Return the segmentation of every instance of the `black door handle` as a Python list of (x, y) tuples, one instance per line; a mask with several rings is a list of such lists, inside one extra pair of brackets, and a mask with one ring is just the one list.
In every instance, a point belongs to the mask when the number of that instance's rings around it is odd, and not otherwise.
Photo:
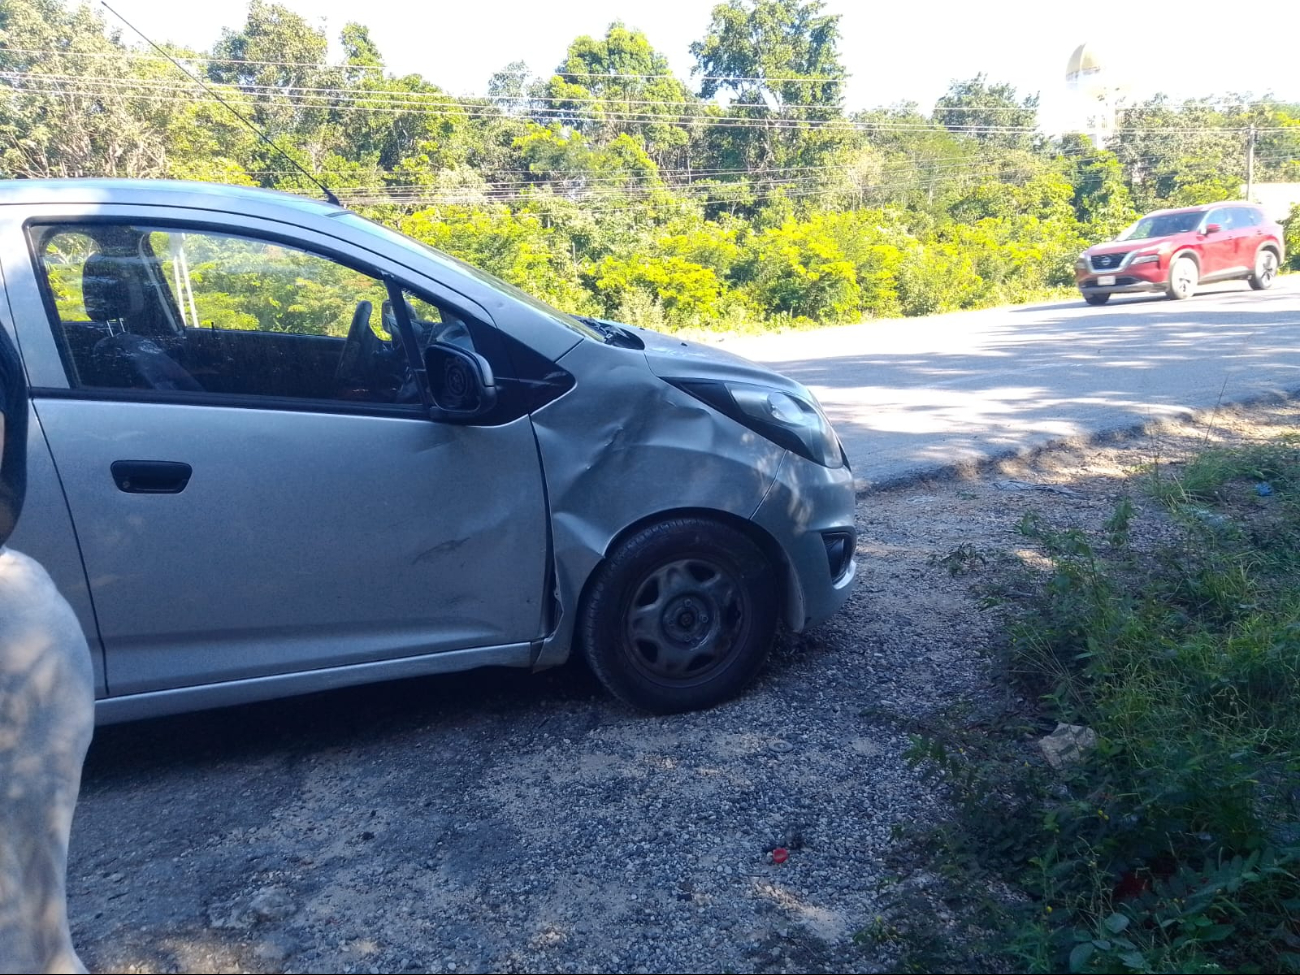
[(111, 468), (112, 476), (119, 490), (129, 493), (160, 494), (176, 494), (184, 490), (193, 474), (190, 464), (177, 462), (120, 460), (112, 463)]

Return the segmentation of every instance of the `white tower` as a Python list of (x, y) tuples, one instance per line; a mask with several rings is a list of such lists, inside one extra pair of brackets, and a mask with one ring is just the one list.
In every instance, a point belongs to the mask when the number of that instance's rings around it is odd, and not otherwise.
[(1072, 113), (1075, 117), (1075, 130), (1088, 133), (1098, 148), (1103, 148), (1113, 134), (1119, 107), (1126, 89), (1113, 76), (1113, 72), (1107, 68), (1096, 46), (1086, 43), (1077, 46), (1067, 64), (1065, 79), (1072, 98)]

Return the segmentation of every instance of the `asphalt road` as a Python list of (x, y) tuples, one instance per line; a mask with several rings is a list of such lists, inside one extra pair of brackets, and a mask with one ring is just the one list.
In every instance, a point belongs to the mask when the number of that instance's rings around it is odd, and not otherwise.
[(1269, 292), (1254, 292), (1243, 282), (1212, 286), (1186, 302), (1146, 296), (1118, 297), (1099, 309), (1074, 301), (882, 321), (814, 331), (721, 340), (719, 345), (796, 378), (816, 392), (844, 442), (860, 486), (882, 485), (946, 466), (1023, 451), (1055, 441), (1085, 437), (1267, 395), (1300, 391), (1300, 275), (1281, 278)]

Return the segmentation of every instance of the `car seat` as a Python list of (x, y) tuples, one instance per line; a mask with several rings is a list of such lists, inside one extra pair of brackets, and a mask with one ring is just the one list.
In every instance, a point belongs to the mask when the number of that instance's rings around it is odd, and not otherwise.
[(146, 297), (141, 278), (143, 270), (136, 259), (95, 253), (83, 265), (83, 302), (89, 319), (105, 326), (109, 334), (94, 345), (92, 356), (94, 385), (118, 388), (136, 388), (201, 392), (204, 388), (153, 339), (131, 332), (147, 311)]

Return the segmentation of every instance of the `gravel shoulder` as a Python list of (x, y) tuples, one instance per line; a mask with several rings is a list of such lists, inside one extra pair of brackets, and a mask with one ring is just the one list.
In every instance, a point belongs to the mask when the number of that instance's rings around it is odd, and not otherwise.
[[(944, 891), (926, 851), (896, 837), (944, 816), (943, 796), (904, 761), (908, 727), (961, 701), (986, 702), (1007, 698), (985, 653), (997, 636), (997, 621), (979, 608), (973, 576), (951, 576), (942, 560), (963, 544), (978, 552), (1010, 552), (1032, 562), (1013, 526), (1029, 509), (1058, 524), (1102, 519), (1125, 493), (1143, 507), (1140, 465), (1172, 462), (1207, 443), (1248, 439), (1300, 423), (1300, 406), (1284, 403), (1216, 411), (1212, 419), (1086, 447), (1050, 449), (1028, 459), (865, 495), (859, 500), (860, 582), (846, 611), (816, 631), (783, 641), (757, 685), (741, 699), (708, 712), (660, 719), (633, 713), (607, 698), (580, 666), (540, 675), (493, 671), (362, 689), (99, 730), (88, 761), (74, 830), (69, 885), (74, 940), (91, 970), (109, 972), (691, 972), (884, 972), (895, 962), (889, 940), (854, 935), (922, 899), (945, 921)], [(777, 845), (790, 850), (783, 864), (770, 856)]]

